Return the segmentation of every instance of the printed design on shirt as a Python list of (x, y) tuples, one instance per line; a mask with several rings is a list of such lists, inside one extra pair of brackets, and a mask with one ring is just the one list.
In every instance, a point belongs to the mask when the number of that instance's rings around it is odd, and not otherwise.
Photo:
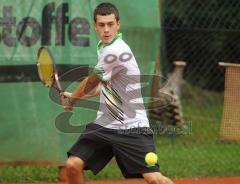
[(109, 83), (103, 83), (102, 90), (102, 92), (104, 96), (104, 100), (107, 108), (112, 117), (121, 122), (122, 124), (124, 120), (124, 114), (122, 106), (122, 100), (120, 96), (118, 95), (117, 91), (113, 89)]

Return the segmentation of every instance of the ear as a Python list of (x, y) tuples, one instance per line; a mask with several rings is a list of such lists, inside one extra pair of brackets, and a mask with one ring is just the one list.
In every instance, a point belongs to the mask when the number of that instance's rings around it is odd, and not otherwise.
[(94, 23), (94, 28), (96, 32), (97, 30), (97, 25), (98, 24)]
[(121, 25), (120, 21), (121, 20), (117, 21), (118, 28), (119, 30)]

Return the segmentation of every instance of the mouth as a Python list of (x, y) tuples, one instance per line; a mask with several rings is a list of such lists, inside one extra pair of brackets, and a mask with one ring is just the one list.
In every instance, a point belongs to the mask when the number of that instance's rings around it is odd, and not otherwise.
[(105, 39), (108, 39), (112, 36), (104, 36)]

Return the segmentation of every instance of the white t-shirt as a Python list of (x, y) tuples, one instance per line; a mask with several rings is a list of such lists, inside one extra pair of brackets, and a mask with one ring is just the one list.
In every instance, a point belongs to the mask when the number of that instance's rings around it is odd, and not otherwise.
[(149, 127), (149, 123), (144, 106), (143, 100), (141, 92), (140, 75), (140, 71), (138, 67), (137, 63), (131, 50), (127, 44), (122, 40), (120, 34), (120, 37), (114, 40), (111, 44), (104, 47), (98, 49), (98, 63), (95, 67), (95, 70), (102, 71), (100, 75), (98, 75), (101, 80), (100, 104), (95, 123), (110, 129), (127, 129), (139, 127)]

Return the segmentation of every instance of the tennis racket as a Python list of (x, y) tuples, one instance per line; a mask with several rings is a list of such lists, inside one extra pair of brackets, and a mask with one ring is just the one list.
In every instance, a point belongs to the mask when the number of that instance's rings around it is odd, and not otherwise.
[(65, 92), (63, 91), (60, 83), (58, 74), (56, 64), (52, 55), (49, 49), (45, 47), (40, 47), (42, 48), (39, 48), (37, 56), (37, 62), (38, 74), (41, 81), (45, 86), (54, 88), (60, 94), (65, 96), (63, 97), (67, 97), (69, 98), (71, 97), (71, 93)]

